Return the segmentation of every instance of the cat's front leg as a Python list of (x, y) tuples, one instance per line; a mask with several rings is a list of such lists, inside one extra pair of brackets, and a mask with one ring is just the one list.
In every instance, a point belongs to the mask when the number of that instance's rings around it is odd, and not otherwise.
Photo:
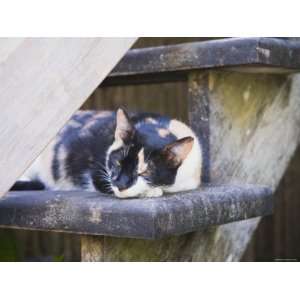
[(163, 195), (163, 190), (161, 188), (157, 187), (155, 188), (153, 188), (146, 191), (142, 196), (145, 197), (159, 197)]

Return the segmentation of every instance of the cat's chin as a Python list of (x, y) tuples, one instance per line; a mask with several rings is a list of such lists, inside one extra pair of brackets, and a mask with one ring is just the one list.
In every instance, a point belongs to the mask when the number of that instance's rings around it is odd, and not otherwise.
[(138, 177), (138, 178), (136, 181), (132, 186), (125, 190), (120, 191), (117, 187), (113, 186), (112, 185), (112, 189), (116, 197), (121, 198), (136, 198), (140, 197), (144, 194), (147, 193), (148, 190), (151, 189), (147, 183), (142, 177)]
[(145, 182), (140, 182), (138, 181), (134, 186), (128, 189), (123, 191), (119, 191), (119, 189), (115, 187), (111, 187), (116, 197), (123, 199), (130, 198), (148, 198), (159, 197), (163, 195), (163, 191), (161, 188), (157, 187), (152, 187), (148, 186)]
[(131, 195), (129, 196), (125, 194), (123, 194), (118, 191), (114, 192), (115, 196), (122, 199), (139, 198), (153, 198), (160, 197), (163, 195), (163, 191), (162, 189), (157, 187), (158, 188), (153, 188), (148, 190), (145, 192), (135, 195)]

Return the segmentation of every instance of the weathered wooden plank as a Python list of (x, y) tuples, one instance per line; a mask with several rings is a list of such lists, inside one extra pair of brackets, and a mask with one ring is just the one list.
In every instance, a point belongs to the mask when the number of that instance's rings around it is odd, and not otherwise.
[(271, 38), (226, 38), (215, 40), (189, 43), (140, 49), (134, 49), (128, 52), (105, 80), (101, 86), (107, 85), (141, 83), (164, 81), (181, 81), (187, 79), (187, 73), (193, 70), (216, 68), (231, 68), (235, 70), (243, 72), (267, 73), (291, 73), (300, 70), (300, 45), (299, 41), (293, 41), (285, 39)]
[(88, 236), (82, 236), (81, 239), (81, 261), (84, 262), (103, 262), (104, 260), (104, 249), (103, 245), (104, 237), (100, 237), (90, 236), (86, 235)]
[(100, 83), (134, 42), (135, 38), (30, 38), (26, 39), (0, 39), (0, 82), (0, 104), (1, 108), (0, 117), (1, 121), (0, 140), (1, 147), (0, 154), (0, 197), (3, 195), (50, 141), (69, 118), (75, 110), (79, 108), (89, 95)]
[(31, 192), (10, 192), (0, 204), (0, 227), (66, 232), (84, 234), (153, 239), (174, 235), (178, 235), (205, 228), (212, 225), (222, 224), (269, 214), (272, 212), (272, 203), (271, 190), (264, 187), (248, 185), (242, 186), (208, 186), (199, 190), (165, 196), (153, 199), (133, 199), (121, 200), (94, 192), (55, 192), (51, 191)]
[[(199, 88), (199, 86), (206, 85), (208, 84), (208, 80), (207, 76), (200, 76), (196, 73), (191, 72), (189, 76), (188, 89), (188, 103), (193, 105), (188, 105), (188, 117), (190, 124), (197, 135), (202, 147), (203, 164), (202, 165), (202, 182), (210, 182), (210, 126), (209, 122), (210, 110), (209, 96), (206, 89)], [(197, 106), (192, 104), (197, 103)]]
[(259, 225), (251, 239), (251, 243), (247, 246), (247, 250), (243, 257), (243, 261), (280, 261), (281, 259), (289, 261), (300, 261), (300, 238), (299, 231), (300, 209), (300, 200), (299, 202), (300, 188), (299, 182), (300, 174), (300, 148), (298, 145), (296, 152), (291, 160), (283, 178), (282, 178), (274, 196), (274, 212), (271, 216), (262, 219)]

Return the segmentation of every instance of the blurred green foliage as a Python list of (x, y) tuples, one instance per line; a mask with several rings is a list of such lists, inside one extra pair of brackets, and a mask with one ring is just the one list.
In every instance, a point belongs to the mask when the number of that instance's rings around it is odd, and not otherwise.
[(9, 262), (20, 261), (20, 259), (21, 259), (19, 254), (17, 245), (16, 240), (12, 231), (1, 231), (0, 234), (0, 261), (5, 262)]
[(64, 255), (57, 255), (53, 257), (53, 261), (56, 262), (64, 262)]

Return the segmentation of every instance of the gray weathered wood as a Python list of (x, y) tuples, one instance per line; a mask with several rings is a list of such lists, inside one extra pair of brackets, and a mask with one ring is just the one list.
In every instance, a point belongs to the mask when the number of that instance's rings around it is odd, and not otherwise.
[(286, 39), (270, 38), (226, 38), (222, 39), (181, 44), (140, 49), (134, 49), (128, 52), (103, 83), (105, 85), (143, 83), (159, 81), (171, 81), (186, 80), (190, 71), (197, 70), (215, 68), (231, 68), (240, 72), (271, 73), (291, 73), (300, 70), (300, 42)]
[(104, 237), (98, 237), (86, 235), (81, 237), (81, 261), (84, 262), (100, 262), (104, 261), (104, 249), (103, 245)]
[(188, 103), (191, 104), (197, 103), (197, 105), (188, 105), (188, 116), (190, 123), (194, 130), (197, 135), (202, 147), (203, 164), (202, 167), (202, 182), (210, 182), (210, 126), (209, 122), (210, 110), (209, 96), (206, 89), (199, 88), (199, 86), (206, 86), (208, 82), (207, 76), (200, 76), (196, 73), (192, 73), (189, 75), (188, 94)]
[(0, 104), (1, 108), (0, 117), (1, 121), (0, 142), (1, 146), (0, 155), (0, 197), (6, 192), (15, 181), (33, 161), (71, 116), (74, 111), (80, 107), (89, 95), (100, 83), (134, 42), (136, 38), (29, 38), (27, 39), (0, 39), (0, 60), (1, 64), (0, 71)]
[(205, 228), (212, 225), (222, 224), (269, 214), (272, 212), (272, 205), (271, 190), (264, 187), (248, 185), (241, 186), (225, 185), (218, 186), (208, 186), (201, 189), (183, 193), (170, 194), (159, 198), (149, 199), (120, 199), (95, 192), (72, 191), (66, 192), (43, 191), (11, 192), (0, 203), (0, 227), (77, 233), (83, 234), (152, 239), (157, 239), (173, 235), (178, 235)]

